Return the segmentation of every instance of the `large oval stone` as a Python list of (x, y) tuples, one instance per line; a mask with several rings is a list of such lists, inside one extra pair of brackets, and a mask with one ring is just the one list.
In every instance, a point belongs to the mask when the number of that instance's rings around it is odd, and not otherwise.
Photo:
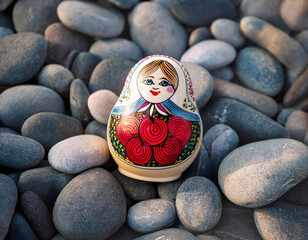
[(264, 206), (275, 201), (290, 189), (308, 177), (308, 147), (302, 143), (295, 140), (287, 139), (270, 139), (272, 140), (261, 141), (245, 145), (236, 149), (225, 157), (219, 168), (218, 178), (221, 189), (229, 200), (238, 205), (251, 208)]
[(110, 236), (114, 233), (124, 224), (126, 217), (126, 202), (124, 192), (116, 179), (107, 171), (101, 168), (96, 168), (84, 172), (73, 179), (62, 191), (58, 197), (53, 210), (53, 217), (54, 223), (58, 231), (65, 237), (69, 239), (81, 240), (82, 239), (104, 239)]

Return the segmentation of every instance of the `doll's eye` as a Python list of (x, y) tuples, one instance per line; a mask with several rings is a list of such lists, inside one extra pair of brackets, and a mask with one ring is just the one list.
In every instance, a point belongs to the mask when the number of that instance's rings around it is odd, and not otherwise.
[(173, 86), (172, 83), (171, 84), (168, 80), (164, 80), (160, 82), (159, 85), (164, 86), (164, 87), (167, 86)]
[(144, 84), (149, 85), (153, 85), (154, 83), (152, 79), (146, 79), (142, 82), (144, 82)]

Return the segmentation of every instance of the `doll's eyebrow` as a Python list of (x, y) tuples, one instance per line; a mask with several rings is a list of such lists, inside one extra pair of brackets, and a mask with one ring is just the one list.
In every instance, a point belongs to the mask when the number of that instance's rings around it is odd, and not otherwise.
[(169, 82), (171, 82), (169, 80), (164, 77), (160, 78), (160, 80), (165, 80)]

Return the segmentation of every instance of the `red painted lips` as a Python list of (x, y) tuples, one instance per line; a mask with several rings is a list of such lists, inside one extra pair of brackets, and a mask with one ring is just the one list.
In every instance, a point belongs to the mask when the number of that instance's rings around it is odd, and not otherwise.
[(161, 91), (156, 91), (150, 90), (150, 92), (151, 92), (153, 96), (157, 96), (160, 92)]

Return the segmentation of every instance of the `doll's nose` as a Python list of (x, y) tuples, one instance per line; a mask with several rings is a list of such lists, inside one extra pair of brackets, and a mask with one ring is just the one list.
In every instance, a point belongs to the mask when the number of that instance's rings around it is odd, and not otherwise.
[(153, 90), (158, 90), (160, 88), (158, 87), (153, 87)]

